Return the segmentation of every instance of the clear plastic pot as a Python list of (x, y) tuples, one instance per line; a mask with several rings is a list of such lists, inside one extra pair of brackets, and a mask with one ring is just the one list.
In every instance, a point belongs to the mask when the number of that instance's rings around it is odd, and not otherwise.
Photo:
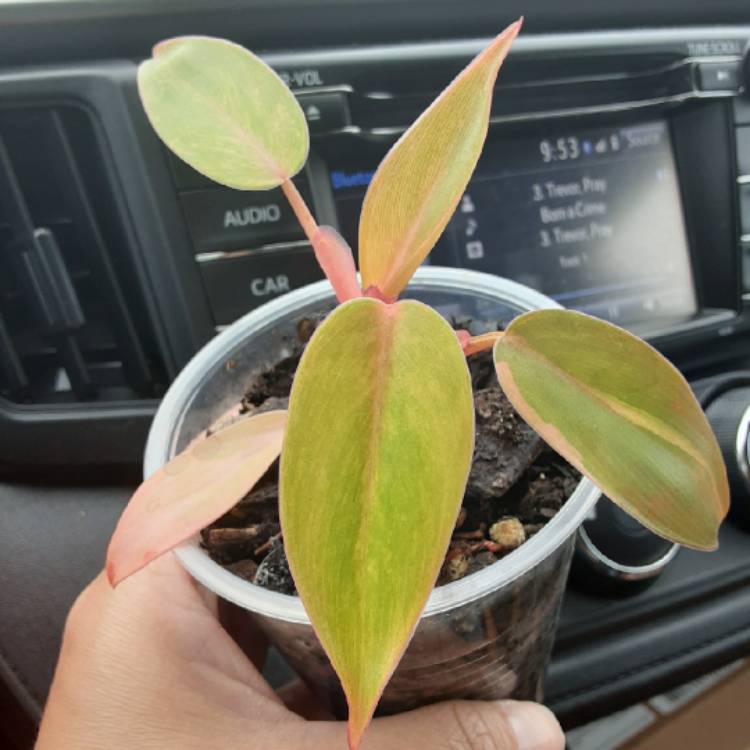
[[(548, 662), (577, 529), (599, 494), (594, 485), (584, 478), (556, 516), (530, 540), (495, 565), (432, 591), (413, 639), (382, 697), (380, 712), (397, 712), (438, 700), (453, 698), (542, 698), (544, 672)], [(332, 308), (334, 301), (328, 282), (320, 282), (280, 297), (238, 320), (204, 347), (180, 374), (164, 398), (152, 426), (146, 450), (144, 473), (148, 476), (240, 401), (254, 374), (290, 354), (299, 319)], [(239, 578), (212, 561), (200, 547), (197, 538), (176, 551), (177, 556), (194, 577), (217, 594), (251, 612), (263, 630), (302, 678), (341, 716), (345, 708), (338, 681), (316, 637), (299, 598), (268, 591)], [(419, 270), (405, 295), (425, 301), (446, 316), (503, 325), (522, 311), (559, 306), (545, 296), (513, 282), (477, 272), (426, 267)]]

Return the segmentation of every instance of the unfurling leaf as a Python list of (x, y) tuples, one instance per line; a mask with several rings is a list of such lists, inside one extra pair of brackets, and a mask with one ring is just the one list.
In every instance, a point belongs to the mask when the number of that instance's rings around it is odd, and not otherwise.
[(138, 88), (149, 120), (159, 136), (173, 152), (199, 172), (224, 185), (241, 190), (269, 189), (279, 185), (303, 168), (309, 149), (309, 133), (303, 112), (288, 88), (270, 67), (243, 47), (224, 40), (207, 37), (182, 37), (161, 42), (154, 48), (152, 59), (143, 62), (138, 69)]
[(520, 21), (511, 25), (468, 65), (398, 141), (379, 166), (366, 194), (360, 219), (359, 240), (359, 258), (363, 289), (374, 287), (388, 297), (397, 297), (434, 245), (450, 219), (477, 163), (487, 133), (493, 89), (498, 70), (521, 27)]
[(139, 487), (122, 514), (109, 545), (107, 557), (107, 574), (111, 584), (115, 585), (160, 555), (176, 546), (218, 518), (243, 497), (268, 469), (280, 453), (287, 416), (285, 411), (273, 411), (243, 419), (203, 440), (195, 442), (150, 477)]
[(311, 238), (311, 242), (318, 262), (332, 286), (339, 302), (343, 302), (363, 295), (357, 278), (356, 269), (351, 249), (345, 239), (332, 227), (323, 225), (318, 227)]
[(294, 380), (280, 472), (280, 511), (286, 551), (297, 588), (315, 629), (343, 685), (349, 705), (349, 743), (356, 748), (381, 693), (410, 638), (439, 571), (459, 509), (473, 453), (474, 417), (471, 383), (465, 359), (454, 331), (435, 311), (415, 300), (389, 305), (371, 298), (358, 298), (338, 307), (315, 332), (302, 358)]
[(572, 311), (544, 310), (527, 313), (515, 319), (494, 347), (494, 357), (501, 386), (519, 413), (551, 446), (588, 477), (616, 503), (656, 533), (690, 547), (709, 550), (716, 547), (718, 526), (728, 510), (728, 486), (723, 460), (711, 428), (685, 379), (663, 356), (645, 342), (612, 324)]

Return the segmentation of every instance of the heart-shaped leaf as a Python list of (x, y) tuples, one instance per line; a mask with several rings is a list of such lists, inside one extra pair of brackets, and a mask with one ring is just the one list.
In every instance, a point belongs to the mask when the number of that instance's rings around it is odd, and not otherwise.
[(309, 133), (303, 111), (289, 89), (270, 67), (243, 47), (224, 40), (207, 37), (182, 37), (161, 42), (154, 48), (152, 59), (143, 62), (138, 69), (138, 85), (141, 98), (150, 122), (160, 137), (173, 152), (199, 172), (226, 186), (246, 190), (269, 189), (279, 185), (303, 168), (309, 149)]
[(280, 469), (280, 507), (285, 546), (295, 583), (314, 627), (339, 676), (348, 699), (350, 746), (356, 748), (384, 687), (409, 640), (440, 569), (461, 502), (473, 452), (474, 418), (471, 381), (457, 336), (437, 312), (416, 301), (405, 301), (390, 305), (371, 298), (357, 298), (337, 308), (315, 332), (301, 360), (292, 389), (287, 430)]
[(709, 550), (716, 547), (718, 526), (728, 510), (729, 495), (724, 463), (711, 428), (685, 379), (663, 356), (639, 338), (611, 324), (580, 313), (561, 310), (543, 310), (525, 314), (515, 319), (495, 345), (494, 356), (500, 383), (518, 412), (551, 446), (587, 476), (615, 502), (656, 533), (690, 547)]
[(111, 540), (107, 555), (107, 574), (111, 584), (115, 585), (160, 555), (176, 546), (232, 508), (265, 473), (280, 453), (287, 414), (283, 411), (273, 411), (245, 418), (203, 440), (195, 442), (141, 484), (122, 514)]
[(360, 219), (359, 240), (359, 257), (363, 288), (376, 287), (385, 297), (397, 297), (434, 245), (450, 219), (477, 163), (487, 133), (493, 89), (498, 70), (522, 25), (520, 20), (510, 26), (470, 63), (417, 120), (388, 153), (376, 172), (366, 194)]

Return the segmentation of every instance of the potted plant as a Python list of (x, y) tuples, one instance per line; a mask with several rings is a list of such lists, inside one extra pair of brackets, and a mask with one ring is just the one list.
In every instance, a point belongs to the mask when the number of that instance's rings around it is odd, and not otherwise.
[[(110, 545), (106, 570), (113, 585), (235, 510), (257, 482), (277, 489), (281, 532), (268, 535), (262, 547), (289, 568), (299, 598), (259, 587), (211, 561), (195, 541), (177, 553), (194, 575), (222, 595), (251, 610), (305, 678), (334, 697), (340, 681), (348, 706), (350, 748), (356, 748), (385, 688), (384, 708), (393, 710), (438, 697), (521, 694), (537, 697), (552, 638), (575, 530), (600, 490), (654, 531), (693, 548), (712, 549), (729, 501), (722, 456), (702, 411), (679, 372), (646, 343), (611, 324), (559, 307), (531, 290), (480, 274), (444, 269), (418, 269), (448, 222), (471, 176), (486, 136), (495, 77), (521, 24), (517, 22), (495, 39), (445, 90), (393, 147), (373, 178), (361, 210), (359, 254), (360, 284), (350, 248), (332, 228), (318, 226), (291, 180), (306, 162), (310, 136), (301, 109), (282, 81), (257, 56), (227, 41), (189, 36), (160, 43), (139, 70), (139, 89), (147, 114), (160, 137), (181, 158), (212, 179), (233, 188), (255, 190), (281, 186), (296, 213), (328, 281), (288, 294), (243, 318), (205, 347), (180, 375), (160, 407), (147, 447), (146, 479), (123, 513)], [(481, 355), (491, 364), (503, 392), (528, 425), (585, 477), (551, 521), (523, 545), (526, 529), (514, 518), (500, 518), (471, 545), (455, 549), (466, 486), (493, 404), (503, 409), (498, 383), (480, 406), (466, 358)], [(248, 381), (297, 356), (287, 409), (237, 409)], [(477, 545), (504, 559), (470, 575), (461, 551)], [(478, 330), (454, 329), (437, 310), (458, 312), (481, 324)], [(441, 570), (456, 581), (433, 590)], [(528, 469), (538, 451), (528, 450), (522, 470)], [(294, 332), (301, 321), (309, 324), (305, 336)], [(259, 535), (258, 525), (234, 536)], [(502, 330), (487, 330), (488, 323), (500, 320)]]

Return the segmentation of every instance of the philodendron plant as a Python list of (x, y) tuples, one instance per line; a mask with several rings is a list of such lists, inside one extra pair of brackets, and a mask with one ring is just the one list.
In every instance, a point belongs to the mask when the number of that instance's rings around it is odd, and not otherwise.
[(139, 94), (157, 135), (183, 160), (216, 182), (241, 190), (283, 188), (340, 303), (318, 327), (300, 360), (287, 412), (270, 412), (246, 418), (190, 447), (142, 484), (127, 507), (111, 541), (106, 569), (114, 585), (230, 510), (280, 456), (280, 512), (284, 546), (299, 595), (345, 691), (349, 707), (349, 745), (356, 749), (382, 692), (409, 641), (441, 567), (462, 500), (474, 447), (474, 406), (466, 354), (492, 348), (499, 382), (519, 414), (555, 449), (619, 505), (658, 534), (695, 549), (712, 549), (729, 503), (722, 457), (705, 418), (682, 375), (654, 349), (623, 329), (581, 313), (544, 309), (520, 315), (505, 330), (474, 337), (454, 329), (434, 310), (418, 301), (397, 299), (444, 229), (472, 175), (486, 136), (495, 78), (521, 23), (517, 22), (501, 34), (465, 68), (393, 147), (376, 172), (364, 200), (359, 229), (360, 284), (350, 248), (332, 228), (318, 226), (291, 180), (308, 158), (309, 137), (305, 117), (292, 93), (269, 67), (243, 47), (218, 39), (190, 37), (162, 41), (138, 71)]

